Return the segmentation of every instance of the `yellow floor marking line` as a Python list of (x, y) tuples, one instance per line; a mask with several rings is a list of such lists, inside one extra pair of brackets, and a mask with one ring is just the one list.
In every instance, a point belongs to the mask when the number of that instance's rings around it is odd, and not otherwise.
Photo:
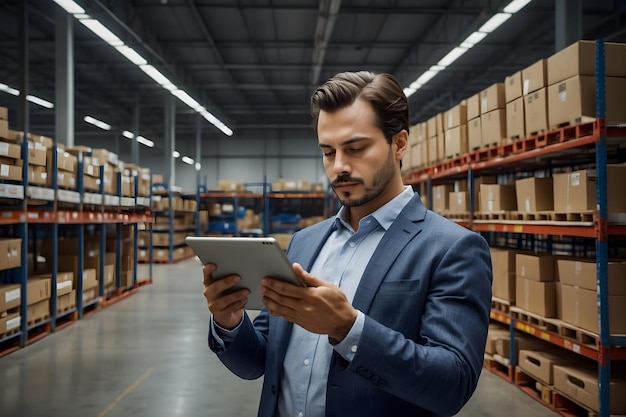
[(98, 417), (103, 417), (116, 407), (118, 403), (140, 385), (141, 382), (148, 378), (154, 369), (155, 368), (150, 368), (139, 378), (118, 396), (108, 407), (98, 414)]

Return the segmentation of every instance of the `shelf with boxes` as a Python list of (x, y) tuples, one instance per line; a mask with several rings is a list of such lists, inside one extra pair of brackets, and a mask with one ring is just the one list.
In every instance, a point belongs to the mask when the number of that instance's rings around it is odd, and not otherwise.
[(263, 226), (264, 211), (266, 206), (265, 201), (267, 193), (267, 187), (265, 183), (246, 183), (234, 180), (221, 179), (218, 183), (218, 188), (214, 190), (205, 190), (204, 188), (199, 191), (201, 222), (201, 235), (259, 236), (264, 235)]
[[(491, 242), (494, 271), (492, 321), (504, 324), (500, 336), (504, 348), (487, 353), (485, 367), (496, 371), (528, 392), (543, 399), (546, 405), (560, 412), (554, 404), (564, 405), (602, 416), (626, 413), (626, 406), (617, 393), (624, 389), (626, 377), (625, 279), (626, 184), (621, 180), (626, 172), (624, 151), (626, 111), (623, 102), (617, 102), (615, 93), (626, 80), (626, 45), (585, 42), (577, 43), (509, 77), (444, 113), (413, 129), (410, 162), (414, 167), (405, 173), (405, 182), (428, 190), (428, 202), (433, 209), (482, 234)], [(463, 150), (464, 138), (469, 139), (465, 152), (432, 156), (427, 151), (461, 142)], [(530, 337), (531, 343), (544, 342), (544, 347), (528, 349), (520, 339)], [(467, 134), (449, 132), (458, 121), (461, 132), (464, 120)], [(543, 393), (531, 388), (533, 382), (545, 388)], [(576, 390), (571, 389), (571, 380), (582, 381)], [(432, 137), (436, 147), (428, 146)], [(476, 140), (478, 125), (481, 133)]]
[[(109, 159), (115, 155), (105, 150), (80, 147), (67, 148), (56, 144), (52, 138), (8, 129), (8, 121), (4, 118), (0, 125), (0, 207), (3, 213), (0, 222), (0, 291), (3, 302), (0, 306), (0, 355), (22, 347), (92, 312), (133, 292), (136, 286), (150, 281), (137, 279), (133, 233), (138, 223), (151, 221), (149, 207), (137, 201), (139, 180), (131, 191), (125, 192), (122, 186), (122, 178), (134, 176), (122, 170), (120, 161)], [(0, 108), (0, 119), (8, 114), (5, 108)]]
[(198, 235), (199, 228), (198, 194), (190, 194), (185, 192), (180, 188), (157, 180), (152, 186), (152, 210), (154, 217), (154, 223), (148, 224), (146, 229), (140, 232), (138, 237), (139, 245), (139, 262), (167, 263), (176, 262), (193, 256), (193, 251), (185, 244), (185, 237), (189, 235)]

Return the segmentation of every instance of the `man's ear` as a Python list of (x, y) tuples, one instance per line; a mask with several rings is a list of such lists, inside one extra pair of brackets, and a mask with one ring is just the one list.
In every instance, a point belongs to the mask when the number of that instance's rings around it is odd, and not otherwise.
[(409, 144), (409, 135), (407, 131), (403, 129), (395, 135), (393, 137), (392, 147), (394, 148), (394, 152), (396, 160), (402, 160), (402, 159), (408, 150)]

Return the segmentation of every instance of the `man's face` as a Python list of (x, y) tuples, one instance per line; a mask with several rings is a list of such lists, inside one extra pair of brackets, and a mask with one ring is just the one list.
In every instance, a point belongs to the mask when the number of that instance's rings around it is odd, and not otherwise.
[(376, 210), (394, 196), (397, 191), (388, 186), (399, 172), (397, 145), (387, 143), (382, 131), (375, 124), (375, 115), (369, 103), (358, 99), (351, 105), (332, 113), (320, 112), (317, 129), (319, 145), (323, 155), (324, 166), (336, 195), (344, 206), (351, 207), (362, 206), (371, 202)]

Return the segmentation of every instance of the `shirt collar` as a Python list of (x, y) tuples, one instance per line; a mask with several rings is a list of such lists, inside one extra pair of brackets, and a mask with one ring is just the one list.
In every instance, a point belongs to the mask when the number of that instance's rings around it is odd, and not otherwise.
[[(378, 224), (385, 230), (388, 229), (409, 201), (413, 198), (414, 192), (411, 186), (406, 185), (402, 192), (387, 203), (369, 215), (364, 217), (361, 221), (363, 221), (372, 216)], [(348, 208), (342, 206), (336, 215), (333, 230), (344, 228), (351, 230), (349, 226), (349, 222), (347, 218), (348, 214)]]

